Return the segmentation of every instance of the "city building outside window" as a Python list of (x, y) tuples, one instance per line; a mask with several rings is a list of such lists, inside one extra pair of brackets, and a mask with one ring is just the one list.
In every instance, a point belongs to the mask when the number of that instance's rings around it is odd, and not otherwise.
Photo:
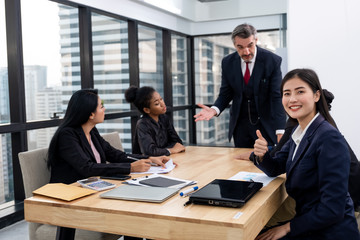
[[(171, 50), (172, 82), (172, 86), (173, 106), (178, 106), (189, 105), (188, 83), (188, 58), (187, 54), (188, 50), (187, 41), (186, 37), (175, 34), (171, 34)], [(184, 144), (189, 143), (189, 131), (190, 133), (189, 124), (189, 110), (183, 110), (179, 111), (173, 111), (173, 124), (178, 134), (182, 140)]]
[[(13, 178), (13, 173), (11, 143), (11, 134), (0, 134), (0, 209), (4, 208), (10, 204), (13, 204), (14, 197)], [(9, 95), (8, 76), (7, 53), (6, 37), (5, 14), (4, 1), (2, 0), (0, 2), (0, 70), (0, 124), (6, 124), (10, 123), (10, 116)]]
[[(80, 59), (78, 9), (46, 0), (39, 0), (35, 1), (21, 0), (23, 48), (25, 91), (26, 117), (27, 121), (42, 120), (47, 120), (53, 118), (62, 117), (72, 93), (81, 88), (80, 69)], [(50, 140), (57, 128), (50, 128), (45, 130), (28, 131), (28, 149), (33, 149), (48, 146)], [(47, 142), (37, 140), (42, 139)]]
[(164, 87), (163, 70), (163, 56), (162, 31), (157, 29), (148, 27), (143, 25), (139, 25), (138, 30), (139, 61), (140, 81), (140, 87), (145, 86), (151, 86), (164, 98), (164, 92), (163, 85)]
[[(128, 37), (128, 22), (99, 14), (93, 12), (91, 17), (92, 29), (93, 62), (94, 76), (94, 88), (98, 89), (99, 95), (104, 102), (107, 114), (114, 112), (126, 112), (130, 111), (130, 104), (125, 100), (124, 93), (126, 89), (130, 87), (129, 64)], [(108, 120), (103, 124), (98, 124), (97, 127), (100, 133), (105, 133), (114, 131), (118, 132), (123, 144), (124, 150), (131, 153), (131, 118), (119, 118), (121, 119)]]

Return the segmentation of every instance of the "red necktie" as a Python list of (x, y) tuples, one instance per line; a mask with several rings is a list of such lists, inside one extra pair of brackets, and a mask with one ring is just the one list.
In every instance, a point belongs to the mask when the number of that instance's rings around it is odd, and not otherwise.
[(249, 67), (248, 66), (249, 62), (246, 62), (246, 70), (244, 76), (244, 81), (247, 86), (248, 83), (250, 78), (250, 74)]

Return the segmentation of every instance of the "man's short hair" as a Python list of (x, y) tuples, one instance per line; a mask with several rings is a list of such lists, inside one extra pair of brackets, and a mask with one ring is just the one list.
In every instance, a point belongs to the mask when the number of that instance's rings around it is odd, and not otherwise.
[(232, 41), (235, 42), (235, 37), (237, 36), (243, 39), (249, 38), (253, 34), (256, 39), (257, 32), (255, 28), (252, 25), (248, 24), (245, 23), (245, 24), (238, 25), (233, 31), (231, 37)]

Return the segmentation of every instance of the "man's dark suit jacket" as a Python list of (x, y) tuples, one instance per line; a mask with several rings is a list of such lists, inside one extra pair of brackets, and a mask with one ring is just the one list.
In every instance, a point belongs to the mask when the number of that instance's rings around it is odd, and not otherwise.
[[(266, 153), (262, 161), (257, 166), (269, 176), (277, 176), (286, 172), (287, 177), (285, 185), (287, 192), (296, 202), (296, 215), (290, 222), (290, 227), (291, 231), (289, 235), (295, 239), (360, 239), (359, 233), (355, 219), (352, 201), (348, 192), (348, 183), (350, 163), (350, 156), (348, 147), (344, 138), (339, 131), (327, 122), (321, 114), (312, 123), (307, 130), (293, 158), (293, 154), (296, 147), (295, 143), (291, 138), (285, 144), (280, 151), (275, 154), (275, 157), (271, 157), (269, 153)], [(255, 156), (252, 153), (251, 160)]]
[[(101, 176), (115, 173), (124, 174), (130, 174), (130, 163), (135, 161), (127, 158), (128, 154), (114, 148), (106, 141), (101, 137), (97, 129), (93, 128), (90, 133), (91, 135), (91, 139), (101, 158), (101, 164), (97, 163), (90, 145), (81, 127), (74, 128), (66, 127), (58, 134), (58, 145), (56, 151), (56, 163), (51, 168), (51, 178), (50, 182), (55, 183), (64, 183), (69, 184), (81, 179), (87, 178), (93, 176)], [(137, 158), (146, 158), (149, 156), (133, 155), (130, 155)], [(106, 162), (111, 162), (107, 164)]]
[[(257, 53), (254, 67), (250, 80), (254, 82), (254, 95), (256, 107), (260, 118), (260, 123), (271, 138), (272, 142), (276, 143), (277, 141), (275, 133), (277, 129), (284, 129), (286, 117), (282, 104), (281, 99), (280, 87), (282, 79), (282, 76), (280, 67), (282, 59), (278, 56), (267, 50), (257, 47)], [(214, 104), (222, 112), (229, 104), (233, 100), (230, 111), (229, 140), (231, 139), (238, 120), (241, 109), (241, 105), (243, 98), (244, 82), (241, 67), (241, 59), (237, 52), (235, 52), (225, 57), (222, 61), (222, 81), (219, 95)]]

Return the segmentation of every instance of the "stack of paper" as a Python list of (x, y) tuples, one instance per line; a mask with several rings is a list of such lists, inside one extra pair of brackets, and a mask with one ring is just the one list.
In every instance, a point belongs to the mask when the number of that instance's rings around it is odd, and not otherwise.
[(249, 172), (242, 171), (229, 178), (229, 180), (234, 180), (251, 181), (264, 183), (263, 184), (264, 187), (274, 179), (277, 177), (268, 177), (265, 173), (261, 173)]
[(140, 174), (157, 173), (167, 173), (171, 171), (175, 168), (176, 165), (174, 164), (172, 159), (170, 159), (167, 163), (166, 161), (165, 167), (159, 166), (151, 166), (149, 170), (145, 172), (133, 172), (130, 174)]

